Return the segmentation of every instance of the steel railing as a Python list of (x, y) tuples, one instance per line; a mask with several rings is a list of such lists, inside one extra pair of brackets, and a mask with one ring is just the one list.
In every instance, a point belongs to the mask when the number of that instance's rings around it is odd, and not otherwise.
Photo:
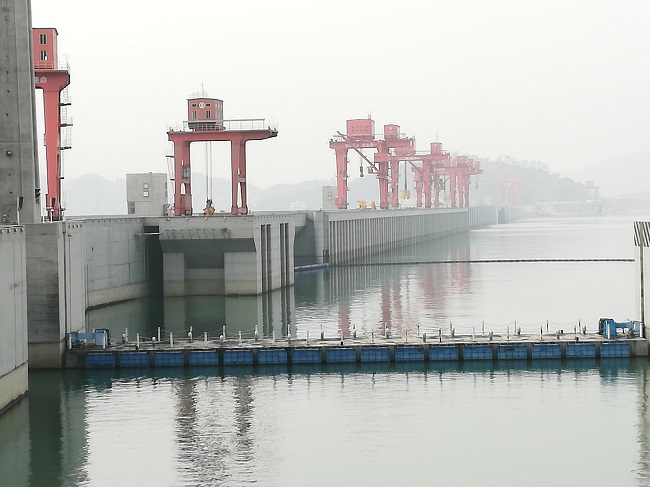
[(278, 131), (275, 124), (265, 119), (233, 119), (231, 120), (199, 121), (185, 121), (180, 125), (167, 125), (167, 132), (195, 132), (218, 131), (244, 131), (267, 130)]

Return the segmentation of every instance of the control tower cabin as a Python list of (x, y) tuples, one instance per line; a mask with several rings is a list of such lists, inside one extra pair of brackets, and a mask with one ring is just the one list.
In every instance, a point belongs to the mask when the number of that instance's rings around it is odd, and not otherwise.
[(55, 69), (58, 67), (57, 46), (57, 39), (58, 33), (55, 28), (32, 28), (34, 55), (34, 63), (35, 69)]
[(223, 117), (223, 101), (215, 98), (206, 98), (192, 98), (187, 100), (188, 104), (188, 125), (191, 131), (207, 131), (224, 130)]

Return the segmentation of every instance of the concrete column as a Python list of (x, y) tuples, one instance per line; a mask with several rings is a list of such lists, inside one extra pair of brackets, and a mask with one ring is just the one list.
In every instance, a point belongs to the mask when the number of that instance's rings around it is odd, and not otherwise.
[[(314, 229), (314, 239), (315, 263), (323, 263), (324, 251), (329, 251), (329, 226), (327, 223), (328, 216), (322, 211), (316, 211), (313, 213)], [(291, 229), (295, 235), (295, 226)]]
[(85, 261), (82, 226), (78, 224), (63, 222), (26, 225), (27, 244), (26, 250), (28, 320), (29, 324), (29, 352), (31, 368), (59, 368), (62, 364), (66, 333), (85, 329), (86, 290)]
[(27, 369), (28, 355), (28, 334), (26, 259), (26, 237), (23, 227), (0, 227), (0, 266), (3, 270), (0, 274), (0, 310), (2, 310), (2, 319), (0, 319), (0, 413), (23, 396), (26, 392), (28, 387)]
[(645, 329), (645, 337), (649, 339), (650, 327), (648, 323), (650, 320), (650, 256), (649, 247), (640, 246), (635, 248), (636, 283), (637, 283), (636, 303), (638, 312), (638, 320), (642, 322)]
[(254, 295), (262, 293), (262, 285), (261, 272), (262, 274), (261, 255), (257, 252), (226, 252), (224, 255), (224, 275), (225, 283), (224, 287), (226, 295)]
[(286, 266), (286, 260), (283, 260), (282, 256), (285, 249), (282, 245), (281, 233), (283, 232), (283, 225), (279, 221), (275, 221), (268, 225), (269, 231), (269, 242), (270, 246), (269, 250), (270, 260), (270, 266), (269, 270), (271, 277), (269, 290), (279, 289), (283, 287), (282, 279), (283, 265)]
[(1, 3), (0, 29), (0, 105), (2, 112), (0, 119), (0, 216), (7, 215), (8, 222), (17, 222), (32, 223), (40, 221), (40, 197), (37, 149), (36, 145), (35, 102), (35, 86), (32, 53), (31, 10), (29, 0), (6, 0)]
[[(296, 233), (294, 223), (287, 223), (285, 226), (286, 257), (285, 261), (287, 280), (286, 285), (291, 286), (295, 283), (295, 276), (293, 270), (295, 266), (294, 254), (295, 234)], [(322, 251), (320, 254), (322, 256)], [(322, 257), (321, 258), (321, 263), (322, 261)]]
[(184, 253), (173, 253), (165, 252), (163, 255), (163, 278), (164, 296), (185, 296), (185, 268)]

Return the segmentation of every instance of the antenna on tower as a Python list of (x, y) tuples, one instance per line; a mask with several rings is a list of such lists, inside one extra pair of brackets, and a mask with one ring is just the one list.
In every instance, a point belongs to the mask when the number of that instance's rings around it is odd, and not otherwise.
[(368, 118), (369, 120), (372, 119), (371, 112), (369, 109), (368, 114)]
[(201, 85), (201, 89), (202, 97), (205, 97), (206, 96), (204, 88), (204, 84), (202, 81)]

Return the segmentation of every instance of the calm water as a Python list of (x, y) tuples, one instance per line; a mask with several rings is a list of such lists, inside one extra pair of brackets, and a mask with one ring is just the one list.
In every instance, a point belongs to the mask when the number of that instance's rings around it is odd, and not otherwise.
[[(650, 414), (648, 408), (649, 363), (644, 360), (629, 360), (413, 366), (282, 368), (164, 370), (151, 375), (133, 372), (79, 371), (30, 373), (30, 396), (0, 419), (0, 486), (130, 486), (261, 485), (277, 486), (386, 485), (405, 484), (531, 486), (544, 485), (650, 486)], [(381, 332), (385, 326), (395, 333), (448, 330), (450, 321), (460, 334), (484, 327), (499, 334), (520, 325), (524, 332), (538, 332), (540, 327), (570, 329), (579, 322), (593, 331), (598, 317), (635, 318), (635, 263), (489, 263), (354, 267), (297, 275), (295, 288), (260, 298), (197, 298), (137, 301), (89, 313), (90, 327), (110, 327), (116, 337), (125, 331), (153, 336), (158, 328), (183, 335), (191, 325), (195, 334), (219, 335), (225, 324), (228, 334), (252, 334), (256, 326), (264, 335), (318, 335), (321, 325), (327, 334)], [(447, 259), (548, 258), (633, 258), (632, 221), (648, 217), (632, 215), (591, 219), (543, 219), (492, 227), (383, 256), (385, 263)]]

